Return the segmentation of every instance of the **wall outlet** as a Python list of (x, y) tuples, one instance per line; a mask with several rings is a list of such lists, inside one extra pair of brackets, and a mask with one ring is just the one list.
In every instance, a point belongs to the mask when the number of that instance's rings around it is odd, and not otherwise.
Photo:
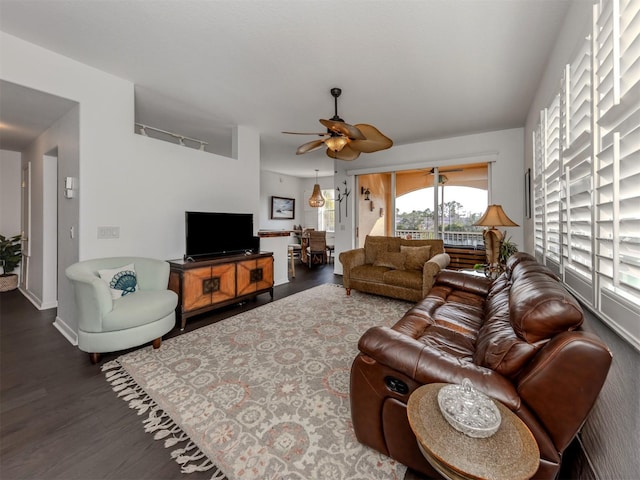
[(112, 239), (119, 238), (120, 234), (120, 230), (119, 226), (99, 226), (97, 229), (97, 239)]

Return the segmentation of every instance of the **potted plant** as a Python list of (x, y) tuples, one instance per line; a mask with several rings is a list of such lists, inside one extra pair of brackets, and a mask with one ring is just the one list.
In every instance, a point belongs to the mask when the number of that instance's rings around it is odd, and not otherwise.
[(18, 285), (18, 276), (16, 273), (12, 273), (19, 265), (22, 257), (21, 246), (21, 235), (17, 235), (12, 237), (5, 237), (4, 235), (0, 235), (0, 265), (2, 268), (3, 272), (0, 276), (0, 292), (14, 290)]
[(512, 241), (510, 236), (509, 238), (504, 239), (500, 247), (499, 254), (499, 262), (503, 269), (509, 257), (518, 251), (517, 244)]

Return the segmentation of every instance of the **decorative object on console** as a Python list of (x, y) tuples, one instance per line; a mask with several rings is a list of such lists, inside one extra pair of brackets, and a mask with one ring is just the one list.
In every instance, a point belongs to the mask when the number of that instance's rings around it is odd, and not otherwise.
[(338, 115), (337, 100), (342, 92), (340, 88), (333, 88), (329, 91), (334, 98), (335, 114), (330, 120), (320, 119), (320, 123), (327, 128), (327, 132), (316, 133), (281, 132), (287, 134), (310, 135), (316, 135), (324, 138), (303, 144), (296, 151), (297, 155), (307, 153), (323, 146), (327, 146), (326, 153), (330, 158), (349, 161), (354, 160), (359, 157), (360, 153), (370, 153), (390, 148), (393, 144), (392, 140), (387, 137), (372, 125), (364, 124), (349, 125)]
[(12, 273), (18, 266), (22, 258), (21, 243), (21, 235), (16, 235), (12, 237), (5, 237), (4, 235), (0, 235), (0, 265), (4, 271), (0, 276), (0, 292), (8, 291), (16, 289), (18, 285), (18, 274)]
[(316, 169), (316, 181), (314, 185), (312, 194), (308, 201), (310, 207), (317, 208), (324, 206), (325, 200), (321, 193), (320, 186), (318, 182), (318, 169)]
[(486, 274), (491, 278), (496, 278), (504, 269), (504, 265), (500, 263), (500, 251), (506, 232), (498, 230), (496, 227), (503, 226), (520, 226), (509, 218), (503, 210), (501, 205), (494, 204), (488, 206), (485, 212), (478, 222), (474, 223), (475, 226), (482, 226), (489, 227), (483, 231), (487, 261)]

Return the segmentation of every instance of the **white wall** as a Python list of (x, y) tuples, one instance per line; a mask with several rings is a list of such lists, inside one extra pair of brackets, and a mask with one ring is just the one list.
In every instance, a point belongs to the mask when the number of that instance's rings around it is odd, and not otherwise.
[[(604, 479), (625, 479), (638, 478), (640, 467), (638, 456), (640, 449), (640, 436), (638, 432), (638, 399), (640, 395), (640, 353), (613, 332), (596, 317), (587, 312), (584, 328), (589, 331), (595, 331), (605, 342), (613, 353), (613, 363), (600, 397), (583, 428), (581, 437), (583, 446), (597, 477)], [(558, 38), (528, 115), (525, 130), (525, 168), (533, 168), (532, 134), (540, 117), (540, 111), (549, 105), (554, 95), (558, 93), (564, 65), (571, 62), (591, 29), (592, 2), (575, 1), (567, 14), (561, 34)], [(533, 219), (525, 224), (528, 251), (534, 251)]]
[(21, 199), (21, 153), (4, 150), (0, 150), (0, 233), (6, 237), (10, 237), (20, 234), (21, 230), (20, 205)]
[[(337, 173), (334, 179), (335, 185), (344, 190), (344, 180), (352, 193), (355, 185), (355, 175), (375, 172), (454, 165), (487, 161), (493, 162), (490, 181), (492, 197), (492, 203), (502, 204), (509, 217), (519, 225), (523, 225), (524, 213), (524, 173), (523, 128), (512, 129), (397, 146), (378, 153), (363, 155), (353, 162), (335, 161), (335, 168)], [(350, 213), (348, 217), (342, 216), (342, 223), (339, 224), (336, 216), (336, 254), (354, 247), (355, 214)], [(522, 227), (508, 228), (508, 234), (523, 251), (524, 236)], [(359, 195), (355, 192), (349, 196), (349, 212), (353, 212)], [(342, 267), (339, 261), (335, 263), (335, 273), (342, 274)]]
[[(262, 171), (260, 177), (260, 202), (259, 229), (264, 230), (292, 230), (294, 225), (298, 225), (302, 224), (303, 205), (302, 198), (303, 180), (297, 177), (290, 176), (267, 171)], [(293, 220), (276, 219), (274, 220), (270, 219), (271, 196), (275, 196), (295, 199), (295, 211)]]
[[(77, 223), (78, 260), (116, 255), (140, 255), (167, 259), (181, 257), (184, 252), (184, 210), (203, 210), (253, 213), (257, 217), (260, 211), (259, 134), (250, 128), (239, 126), (235, 133), (233, 150), (238, 159), (215, 155), (134, 134), (134, 84), (0, 32), (0, 79), (79, 102), (79, 163), (77, 171), (68, 175), (79, 178), (76, 201), (79, 208)], [(64, 278), (65, 285), (58, 296), (59, 317), (71, 333), (77, 330), (74, 303), (68, 281)], [(116, 239), (97, 239), (97, 226), (120, 226), (120, 237)], [(33, 258), (34, 268), (44, 269), (46, 258)], [(58, 264), (58, 270), (62, 272), (67, 265)], [(41, 72), (46, 65), (47, 75)]]

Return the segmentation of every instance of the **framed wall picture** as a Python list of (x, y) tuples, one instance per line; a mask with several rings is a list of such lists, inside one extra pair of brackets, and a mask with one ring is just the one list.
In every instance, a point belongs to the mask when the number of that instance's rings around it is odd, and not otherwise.
[(271, 196), (271, 208), (270, 219), (295, 219), (295, 199), (275, 196)]

